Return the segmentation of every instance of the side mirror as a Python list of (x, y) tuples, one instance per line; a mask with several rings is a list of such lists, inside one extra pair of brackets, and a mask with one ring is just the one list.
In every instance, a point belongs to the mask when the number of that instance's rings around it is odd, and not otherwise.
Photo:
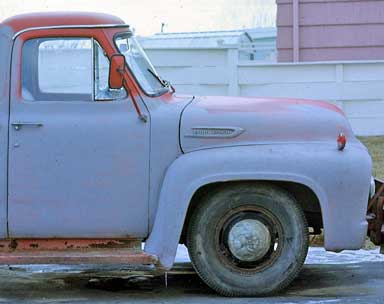
[(110, 61), (109, 78), (109, 87), (112, 89), (120, 89), (123, 87), (124, 75), (125, 64), (126, 64), (125, 60), (125, 56), (121, 54), (113, 54), (111, 57)]

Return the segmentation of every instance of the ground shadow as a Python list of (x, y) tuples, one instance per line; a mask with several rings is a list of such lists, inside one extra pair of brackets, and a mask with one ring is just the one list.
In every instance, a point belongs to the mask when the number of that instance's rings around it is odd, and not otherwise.
[[(74, 267), (72, 271), (60, 272), (31, 272), (19, 267), (10, 269), (6, 268), (0, 268), (0, 301), (10, 300), (14, 303), (27, 300), (29, 303), (43, 299), (60, 302), (65, 299), (73, 304), (77, 299), (82, 299), (82, 303), (88, 300), (93, 303), (102, 302), (114, 303), (114, 301), (135, 300), (143, 302), (156, 299), (174, 302), (181, 299), (197, 299), (208, 298), (212, 301), (229, 302), (234, 300), (219, 297), (203, 283), (193, 270), (190, 264), (179, 264), (165, 276), (154, 276), (147, 273), (122, 269), (105, 269), (98, 267), (78, 271)], [(384, 263), (371, 262), (345, 265), (306, 265), (296, 280), (283, 292), (273, 297), (259, 299), (259, 303), (282, 303), (287, 300), (298, 302), (307, 298), (325, 299), (336, 298), (354, 298), (375, 297), (375, 299), (384, 299), (384, 294), (381, 290), (384, 283)], [(243, 300), (237, 299), (239, 303)]]

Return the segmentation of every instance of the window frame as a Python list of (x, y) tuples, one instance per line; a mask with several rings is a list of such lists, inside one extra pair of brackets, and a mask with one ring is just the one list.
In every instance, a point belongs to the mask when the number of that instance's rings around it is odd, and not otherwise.
[[(42, 102), (63, 102), (68, 103), (87, 102), (91, 103), (96, 102), (100, 103), (105, 102), (117, 101), (126, 99), (129, 95), (125, 87), (121, 88), (126, 93), (122, 96), (117, 98), (110, 98), (96, 99), (96, 92), (95, 82), (96, 72), (96, 66), (95, 47), (99, 47), (108, 61), (108, 65), (110, 65), (110, 59), (107, 54), (107, 53), (98, 39), (93, 36), (73, 35), (65, 35), (61, 36), (50, 36), (32, 37), (24, 40), (21, 45), (20, 68), (20, 96), (22, 100), (29, 103)], [(92, 82), (91, 87), (90, 99), (84, 97), (89, 95), (88, 94), (76, 93), (65, 93), (45, 92), (40, 89), (38, 74), (39, 46), (46, 41), (55, 40), (89, 40), (91, 43), (91, 54), (92, 58), (91, 79)], [(36, 81), (33, 92), (36, 96), (34, 100), (25, 99), (22, 92), (24, 80), (23, 81), (24, 65), (24, 48), (27, 43), (33, 40), (39, 41), (34, 51), (32, 62), (33, 62), (31, 74), (35, 77)], [(53, 99), (52, 96), (59, 96)]]
[[(130, 74), (137, 85), (144, 94), (145, 95), (149, 97), (160, 97), (169, 93), (171, 89), (164, 87), (164, 90), (160, 90), (156, 93), (150, 93), (146, 91), (138, 80), (135, 74), (127, 63), (126, 64), (126, 68), (128, 69), (129, 73)], [(113, 43), (116, 50), (120, 55), (121, 53), (117, 45), (116, 40), (118, 38), (121, 36), (127, 35), (134, 36), (134, 35), (131, 31), (127, 30), (125, 31), (120, 31), (114, 34), (112, 38), (113, 39)]]

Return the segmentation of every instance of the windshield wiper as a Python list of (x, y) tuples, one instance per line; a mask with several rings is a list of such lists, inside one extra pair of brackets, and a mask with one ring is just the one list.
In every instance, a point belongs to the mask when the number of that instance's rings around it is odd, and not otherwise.
[(170, 87), (172, 91), (172, 93), (175, 93), (175, 89), (169, 81), (165, 80), (164, 80), (153, 71), (151, 69), (147, 68), (147, 69), (154, 78), (164, 87), (169, 89)]
[(148, 68), (147, 69), (150, 73), (163, 87), (167, 87), (167, 85), (165, 81), (160, 78), (160, 76), (158, 76), (155, 72)]

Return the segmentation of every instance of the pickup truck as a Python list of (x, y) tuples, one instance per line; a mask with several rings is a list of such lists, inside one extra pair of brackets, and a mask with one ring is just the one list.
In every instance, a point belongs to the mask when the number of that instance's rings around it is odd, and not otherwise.
[[(371, 175), (371, 159), (366, 148), (354, 135), (342, 111), (327, 102), (282, 98), (178, 96), (172, 85), (161, 78), (135, 38), (132, 29), (119, 18), (105, 14), (89, 13), (35, 13), (11, 17), (0, 24), (0, 264), (105, 263), (151, 265), (161, 274), (172, 268), (179, 244), (185, 244), (195, 269), (203, 281), (220, 294), (227, 296), (254, 296), (270, 294), (283, 289), (297, 276), (307, 255), (309, 234), (324, 233), (326, 250), (360, 249), (367, 234), (367, 204), (369, 197), (378, 198)], [(379, 220), (374, 214), (368, 220)], [(380, 240), (381, 230), (375, 234)]]

